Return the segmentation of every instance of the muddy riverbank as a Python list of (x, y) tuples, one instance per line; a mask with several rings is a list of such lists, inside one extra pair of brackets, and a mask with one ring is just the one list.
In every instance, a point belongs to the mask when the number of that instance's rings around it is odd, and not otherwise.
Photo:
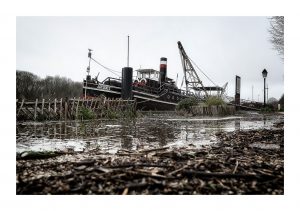
[[(272, 127), (248, 129), (237, 128), (233, 130), (213, 130), (215, 141), (211, 144), (198, 145), (191, 141), (183, 145), (177, 144), (155, 144), (145, 147), (139, 147), (117, 148), (115, 153), (110, 153), (107, 149), (96, 148), (80, 151), (73, 150), (45, 159), (26, 159), (26, 155), (16, 160), (17, 173), (16, 190), (17, 194), (284, 194), (284, 138), (283, 119), (279, 122), (272, 122)], [(165, 138), (173, 139), (180, 136), (166, 134)], [(204, 134), (199, 127), (199, 135)], [(203, 136), (196, 136), (196, 141)], [(213, 123), (214, 127), (219, 124)], [(191, 121), (184, 119), (180, 121)]]

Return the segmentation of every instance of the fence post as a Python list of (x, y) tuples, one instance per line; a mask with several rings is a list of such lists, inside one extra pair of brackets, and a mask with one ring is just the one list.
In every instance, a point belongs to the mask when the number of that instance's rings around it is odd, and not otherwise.
[(74, 112), (73, 112), (75, 100), (75, 97), (73, 97), (73, 100), (71, 110), (71, 116), (72, 116)]
[(90, 105), (90, 109), (92, 109), (93, 102), (93, 98), (92, 97)]
[(54, 102), (54, 112), (56, 117), (56, 102), (57, 104), (56, 100), (57, 101), (55, 97)]
[(48, 103), (48, 111), (50, 116), (51, 112), (50, 114), (51, 110), (50, 107), (51, 109), (50, 105), (51, 107), (51, 102), (49, 98)]
[(62, 119), (62, 97), (60, 100), (60, 119)]
[(44, 102), (45, 100), (43, 98), (42, 103), (42, 109), (41, 114), (43, 115), (44, 106)]
[(68, 103), (69, 102), (65, 101), (65, 120), (67, 120), (68, 108)]
[(37, 98), (35, 102), (34, 115), (34, 120), (36, 120), (36, 116), (38, 116), (36, 114), (37, 110), (37, 106), (38, 100)]
[(78, 110), (80, 99), (81, 98), (78, 98), (77, 103), (76, 110), (75, 119), (77, 119), (78, 115)]
[(18, 116), (22, 108), (24, 103), (24, 99), (22, 99), (22, 102), (17, 114), (17, 116)]

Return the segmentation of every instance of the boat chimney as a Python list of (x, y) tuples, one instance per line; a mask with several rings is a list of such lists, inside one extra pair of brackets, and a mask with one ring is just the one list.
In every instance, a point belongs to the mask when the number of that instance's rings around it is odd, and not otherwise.
[(123, 99), (129, 100), (127, 99), (132, 99), (132, 78), (133, 68), (129, 67), (126, 67), (122, 68), (122, 88), (121, 92), (122, 98)]
[(122, 82), (121, 89), (122, 87), (121, 94), (122, 99), (129, 100), (127, 99), (132, 99), (132, 82), (133, 68), (131, 67), (129, 67), (129, 35), (128, 38), (128, 43), (127, 60), (127, 67), (122, 68)]
[(160, 83), (162, 83), (166, 82), (167, 70), (167, 58), (163, 57), (161, 57), (160, 62)]

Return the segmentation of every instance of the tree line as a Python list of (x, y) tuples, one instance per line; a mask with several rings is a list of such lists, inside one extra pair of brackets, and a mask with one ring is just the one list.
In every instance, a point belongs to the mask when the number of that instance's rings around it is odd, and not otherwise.
[(17, 70), (16, 75), (16, 99), (23, 99), (29, 100), (42, 99), (67, 98), (80, 97), (82, 94), (82, 82), (75, 82), (70, 79), (65, 77), (55, 76), (47, 76), (43, 79), (36, 75), (30, 72), (25, 71)]
[(273, 47), (282, 57), (283, 59), (284, 55), (284, 16), (272, 16), (270, 19), (270, 29), (268, 30), (271, 36), (270, 39), (271, 44), (272, 42)]

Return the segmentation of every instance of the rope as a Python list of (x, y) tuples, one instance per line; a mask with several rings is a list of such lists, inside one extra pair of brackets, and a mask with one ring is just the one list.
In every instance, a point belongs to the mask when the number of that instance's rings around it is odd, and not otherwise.
[(208, 79), (209, 80), (217, 87), (220, 87), (214, 83), (204, 72), (204, 71), (201, 70), (198, 66), (192, 59), (188, 57), (195, 66), (205, 75)]
[(113, 70), (103, 65), (97, 61), (93, 58), (90, 58), (99, 65), (103, 67), (105, 69), (118, 76), (121, 76), (119, 74), (121, 73), (115, 70)]

